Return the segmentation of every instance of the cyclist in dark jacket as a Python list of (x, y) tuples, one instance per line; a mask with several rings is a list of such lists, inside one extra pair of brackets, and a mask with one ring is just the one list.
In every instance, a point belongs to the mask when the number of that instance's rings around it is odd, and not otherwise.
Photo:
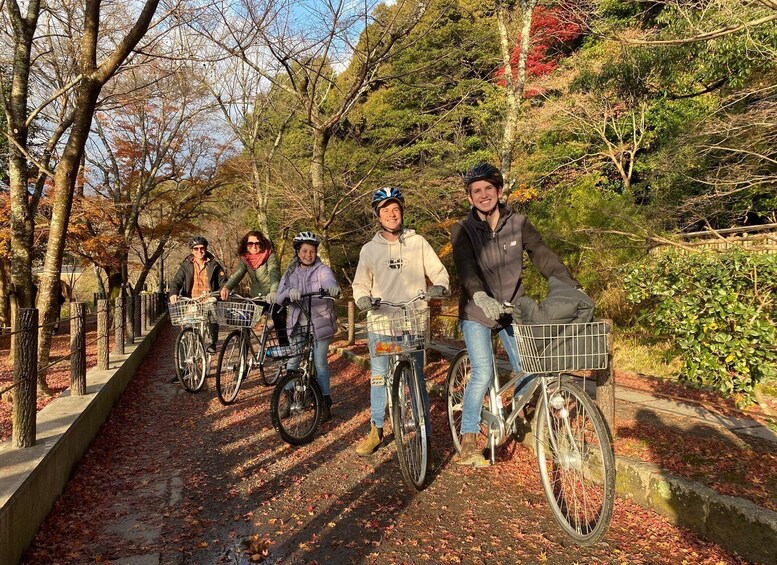
[[(192, 254), (186, 257), (182, 262), (170, 285), (170, 303), (175, 304), (179, 296), (190, 297), (196, 297), (210, 292), (219, 291), (227, 281), (225, 271), (213, 254), (207, 250), (208, 242), (204, 237), (196, 236), (190, 240), (189, 244)], [(209, 324), (210, 343), (207, 347), (208, 353), (215, 353), (216, 349), (215, 345), (218, 339), (218, 324)]]
[(534, 264), (546, 278), (553, 276), (576, 288), (580, 286), (557, 256), (544, 242), (539, 233), (526, 216), (514, 212), (499, 202), (503, 192), (503, 178), (500, 170), (490, 164), (482, 163), (472, 168), (465, 176), (467, 198), (472, 207), (467, 217), (453, 226), (451, 232), (454, 261), (457, 267), (462, 287), (459, 308), (459, 320), (471, 364), (471, 377), (466, 387), (463, 400), (461, 432), (462, 436), (461, 453), (457, 463), (479, 467), (489, 464), (476, 444), (480, 428), (480, 409), (492, 377), (491, 364), (492, 353), (491, 332), (497, 330), (515, 372), (520, 373), (520, 361), (511, 324), (511, 316), (504, 311), (503, 304), (517, 302), (524, 292), (522, 280), (523, 254), (525, 250)]

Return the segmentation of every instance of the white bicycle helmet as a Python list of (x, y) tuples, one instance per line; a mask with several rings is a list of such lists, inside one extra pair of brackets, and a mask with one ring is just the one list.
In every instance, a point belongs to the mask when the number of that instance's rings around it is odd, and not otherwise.
[(320, 242), (316, 235), (312, 232), (308, 231), (303, 231), (296, 235), (293, 239), (292, 243), (295, 250), (299, 250), (302, 244), (311, 244), (318, 248)]

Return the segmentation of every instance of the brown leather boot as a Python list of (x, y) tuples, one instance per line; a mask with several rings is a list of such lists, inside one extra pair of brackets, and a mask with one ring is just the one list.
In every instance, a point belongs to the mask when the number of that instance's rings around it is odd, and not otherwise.
[(462, 435), (461, 448), (461, 452), (459, 458), (455, 461), (457, 465), (477, 467), (476, 468), (489, 466), (489, 461), (484, 458), (482, 451), (477, 444), (477, 439), (479, 434), (473, 433), (466, 433)]
[(373, 454), (381, 445), (383, 441), (383, 429), (377, 427), (371, 422), (370, 432), (366, 439), (359, 443), (355, 450), (358, 456), (368, 456)]

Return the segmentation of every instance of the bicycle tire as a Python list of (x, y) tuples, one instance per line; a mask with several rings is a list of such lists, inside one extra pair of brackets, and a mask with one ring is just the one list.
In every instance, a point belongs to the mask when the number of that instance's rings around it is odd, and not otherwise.
[(285, 365), (285, 359), (277, 359), (265, 356), (265, 358), (259, 365), (259, 371), (262, 381), (265, 386), (274, 386), (282, 375)]
[(278, 382), (284, 371), (286, 359), (274, 358), (266, 355), (266, 351), (268, 346), (267, 342), (270, 337), (270, 331), (265, 327), (262, 334), (260, 346), (259, 365), (259, 371), (262, 383), (266, 386), (273, 386)]
[[(450, 364), (446, 384), (446, 400), (449, 428), (456, 453), (461, 454), (461, 426), (464, 392), (471, 376), (470, 358), (467, 350), (460, 350)], [(481, 423), (481, 433), (487, 438), (487, 429)], [(483, 407), (489, 407), (487, 394), (483, 402)]]
[(423, 384), (417, 377), (412, 365), (409, 361), (400, 361), (396, 366), (392, 382), (392, 423), (400, 466), (405, 481), (412, 489), (419, 491), (423, 489), (427, 475), (430, 454), (425, 422), (428, 422), (429, 415), (428, 408), (424, 403), (420, 388)]
[(196, 393), (203, 387), (207, 370), (206, 365), (206, 352), (201, 337), (191, 328), (184, 328), (176, 339), (175, 356), (175, 363), (176, 375), (180, 383), (187, 392)]
[(244, 334), (241, 330), (234, 330), (226, 337), (219, 353), (216, 375), (216, 389), (219, 400), (223, 405), (231, 405), (236, 399), (242, 382), (246, 375), (248, 366), (247, 356), (248, 352)]
[[(315, 377), (307, 378), (301, 370), (290, 370), (285, 373), (276, 384), (271, 398), (270, 413), (273, 426), (285, 442), (294, 445), (303, 445), (312, 441), (320, 424), (323, 411), (323, 396)], [(288, 406), (288, 414), (283, 413)]]
[(572, 540), (579, 545), (592, 545), (601, 539), (609, 527), (614, 505), (615, 483), (615, 463), (612, 443), (604, 421), (590, 397), (571, 382), (563, 380), (547, 392), (550, 406), (546, 407), (546, 399), (543, 394), (539, 402), (535, 445), (543, 489), (555, 520)]

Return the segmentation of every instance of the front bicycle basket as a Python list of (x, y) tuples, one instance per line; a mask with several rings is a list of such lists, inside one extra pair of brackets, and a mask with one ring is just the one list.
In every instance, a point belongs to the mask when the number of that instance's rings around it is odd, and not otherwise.
[(169, 304), (169, 312), (172, 325), (181, 326), (195, 325), (206, 319), (213, 310), (213, 303), (201, 300), (193, 300), (181, 298), (174, 304)]
[(262, 306), (249, 301), (231, 301), (217, 302), (215, 306), (215, 313), (216, 321), (220, 326), (224, 326), (240, 328), (253, 327), (258, 323), (261, 318), (263, 310)]
[(513, 325), (514, 332), (523, 370), (530, 373), (545, 373), (567, 371), (602, 370), (608, 367), (607, 335), (611, 329), (603, 320), (589, 323), (532, 325)]
[(384, 356), (406, 352), (413, 352), (423, 350), (426, 338), (426, 332), (429, 326), (429, 307), (414, 309), (408, 308), (404, 310), (398, 308), (388, 314), (381, 312), (368, 316), (367, 323), (367, 330), (370, 335), (370, 341), (374, 346), (374, 355)]
[(274, 329), (270, 331), (267, 337), (265, 351), (265, 356), (275, 359), (280, 359), (289, 358), (302, 355), (308, 342), (308, 337), (305, 332), (288, 335), (286, 327), (278, 330)]

